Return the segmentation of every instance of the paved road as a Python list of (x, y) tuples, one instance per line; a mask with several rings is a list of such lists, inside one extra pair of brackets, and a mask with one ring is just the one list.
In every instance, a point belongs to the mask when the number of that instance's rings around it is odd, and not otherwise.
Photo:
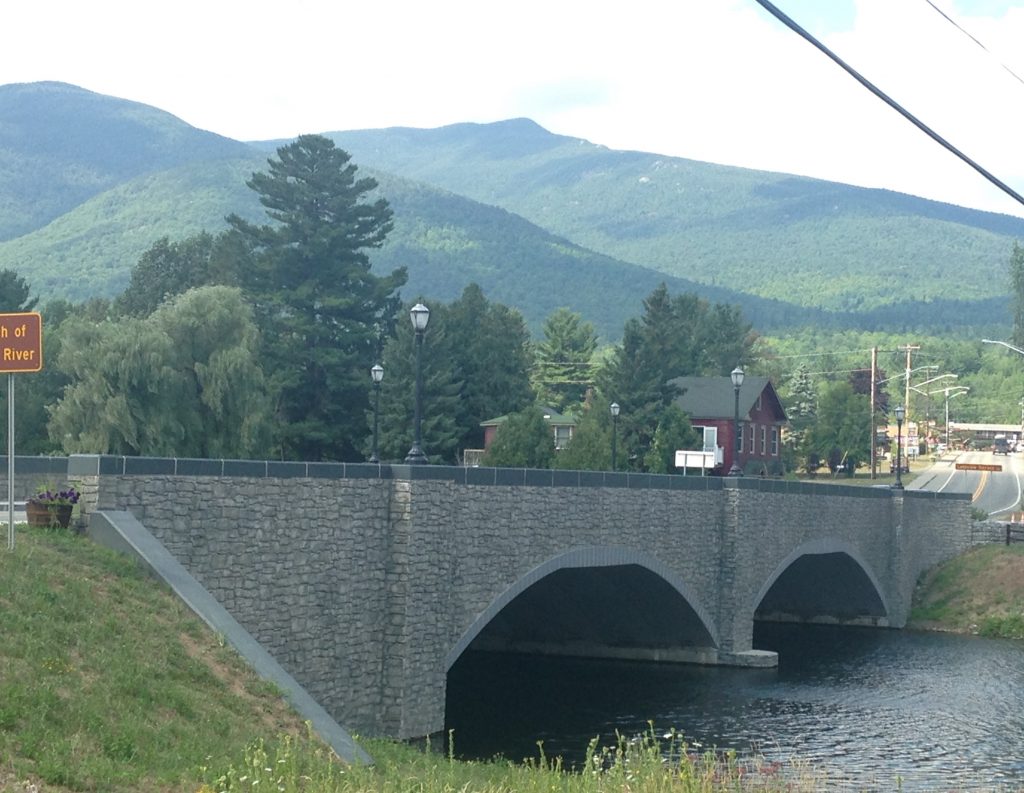
[[(917, 489), (933, 491), (971, 493), (975, 507), (983, 510), (994, 518), (1001, 518), (1014, 511), (1021, 512), (1022, 482), (1024, 475), (1024, 460), (1020, 454), (1000, 455), (979, 451), (947, 455), (920, 474), (908, 485), (908, 489)], [(956, 470), (956, 463), (963, 463), (1001, 466), (1002, 470), (997, 472)]]

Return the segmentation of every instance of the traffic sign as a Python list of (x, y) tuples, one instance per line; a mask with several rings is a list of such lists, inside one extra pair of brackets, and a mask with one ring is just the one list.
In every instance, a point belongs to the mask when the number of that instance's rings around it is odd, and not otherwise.
[(43, 366), (42, 349), (42, 326), (41, 315), (37, 312), (0, 314), (0, 372), (14, 373), (19, 372), (39, 372)]
[(979, 471), (1000, 472), (1003, 470), (1001, 464), (986, 464), (964, 463), (956, 463), (955, 466), (956, 470)]

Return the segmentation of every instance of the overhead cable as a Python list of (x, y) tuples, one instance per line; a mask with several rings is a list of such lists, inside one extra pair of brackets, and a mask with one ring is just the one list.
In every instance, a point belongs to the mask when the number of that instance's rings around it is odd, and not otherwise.
[(1024, 197), (1019, 193), (971, 158), (903, 107), (850, 66), (837, 55), (768, 0), (754, 0), (785, 25), (816, 47), (868, 90), (899, 113), (937, 143), (945, 148), (1024, 207)]
[(955, 20), (949, 16), (930, 0), (923, 1), (944, 18), (964, 35), (968, 37), (998, 63), (1007, 72), (1016, 80), (1024, 85), (1024, 80), (1005, 64), (1001, 61), (980, 41), (965, 29)]

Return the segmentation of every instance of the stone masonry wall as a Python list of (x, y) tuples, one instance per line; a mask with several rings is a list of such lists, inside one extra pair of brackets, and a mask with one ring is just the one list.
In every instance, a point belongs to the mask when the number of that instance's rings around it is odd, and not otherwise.
[(505, 487), (469, 487), (446, 482), (413, 482), (412, 491), (414, 506), (407, 560), (405, 628), (403, 643), (407, 648), (403, 727), (406, 734), (422, 734), (443, 723), (446, 658), (478, 617), (500, 596), (535, 569), (571, 549), (605, 549), (613, 559), (617, 551), (625, 563), (638, 551), (672, 569), (689, 584), (700, 605), (715, 618), (719, 585), (719, 534), (716, 528), (721, 521), (721, 492), (704, 490), (638, 490), (603, 487), (577, 488), (515, 486)]
[(381, 617), (387, 610), (387, 574), (391, 483), (383, 480), (337, 480), (180, 476), (101, 476), (99, 507), (130, 510), (322, 706), (350, 728), (366, 734), (390, 734), (383, 698)]
[(447, 668), (480, 628), (509, 598), (560, 565), (641, 564), (674, 583), (705, 622), (720, 651), (741, 652), (750, 648), (753, 611), (763, 587), (801, 552), (847, 551), (872, 571), (892, 609), (905, 610), (918, 571), (964, 548), (969, 529), (969, 502), (871, 489), (772, 481), (581, 472), (233, 461), (190, 461), (84, 457), (70, 462), (68, 474), (88, 489), (86, 509), (128, 509), (337, 720), (356, 732), (408, 738), (442, 730)]

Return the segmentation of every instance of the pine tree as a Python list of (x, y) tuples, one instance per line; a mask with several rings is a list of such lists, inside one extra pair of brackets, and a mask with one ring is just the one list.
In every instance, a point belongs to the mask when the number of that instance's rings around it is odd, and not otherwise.
[(227, 220), (250, 247), (252, 260), (243, 282), (262, 332), (264, 369), (272, 374), (277, 400), (276, 412), (277, 440), (281, 457), (314, 460), (360, 459), (367, 431), (370, 382), (368, 374), (375, 357), (380, 327), (391, 328), (399, 301), (395, 291), (406, 282), (404, 268), (380, 277), (371, 272), (367, 250), (381, 246), (392, 227), (392, 212), (385, 200), (363, 201), (378, 185), (372, 178), (358, 178), (349, 155), (323, 136), (303, 135), (268, 161), (269, 172), (253, 174), (248, 186), (256, 192), (275, 225), (255, 226), (233, 214)]
[(38, 297), (30, 298), (30, 287), (27, 281), (14, 270), (0, 270), (0, 313), (16, 313), (32, 311), (38, 303)]
[(540, 403), (551, 407), (561, 413), (580, 411), (588, 388), (594, 385), (594, 368), (592, 360), (598, 344), (593, 325), (582, 320), (581, 315), (566, 308), (559, 308), (546, 319), (543, 328), (544, 339), (536, 345), (535, 354), (536, 361), (532, 379)]
[(1019, 347), (1024, 347), (1024, 249), (1015, 240), (1009, 266), (1010, 273), (1012, 305), (1013, 309), (1013, 343)]
[(671, 297), (663, 283), (644, 302), (643, 317), (630, 319), (626, 324), (621, 345), (617, 348), (599, 380), (604, 397), (620, 404), (621, 447), (630, 469), (644, 470), (644, 461), (652, 445), (658, 424), (665, 410), (680, 393), (672, 381), (676, 378), (689, 375), (720, 376), (748, 358), (755, 336), (736, 310), (725, 306), (713, 306), (692, 294)]
[[(785, 434), (784, 448), (789, 458), (788, 465), (801, 467), (809, 471), (816, 466), (816, 455), (811, 444), (811, 435), (817, 411), (817, 398), (812, 379), (805, 364), (800, 364), (794, 374), (787, 414), (790, 420), (790, 430)], [(811, 459), (813, 453), (815, 460)]]
[(459, 298), (447, 306), (443, 314), (446, 332), (450, 340), (454, 366), (454, 377), (463, 384), (455, 416), (460, 429), (459, 448), (480, 448), (483, 444), (481, 421), (516, 412), (535, 402), (529, 379), (531, 360), (528, 330), (521, 313), (504, 305), (488, 301), (479, 286), (474, 283), (467, 286)]
[[(447, 305), (419, 300), (428, 304), (430, 316), (423, 340), (421, 360), (423, 383), (421, 432), (423, 449), (431, 463), (456, 464), (463, 429), (457, 422), (462, 384), (455, 372), (456, 351), (448, 332)], [(407, 311), (403, 311), (404, 320), (397, 323), (393, 336), (387, 339), (382, 358), (384, 373), (381, 389), (379, 456), (382, 461), (401, 462), (411, 448), (414, 434), (415, 364), (414, 332)], [(368, 434), (361, 446), (368, 455), (372, 440)], [(369, 382), (369, 366), (364, 374)]]
[(652, 473), (669, 473), (675, 471), (675, 452), (679, 450), (699, 448), (702, 438), (692, 426), (686, 414), (676, 405), (672, 403), (664, 412), (657, 426), (652, 444), (644, 460), (646, 470)]

